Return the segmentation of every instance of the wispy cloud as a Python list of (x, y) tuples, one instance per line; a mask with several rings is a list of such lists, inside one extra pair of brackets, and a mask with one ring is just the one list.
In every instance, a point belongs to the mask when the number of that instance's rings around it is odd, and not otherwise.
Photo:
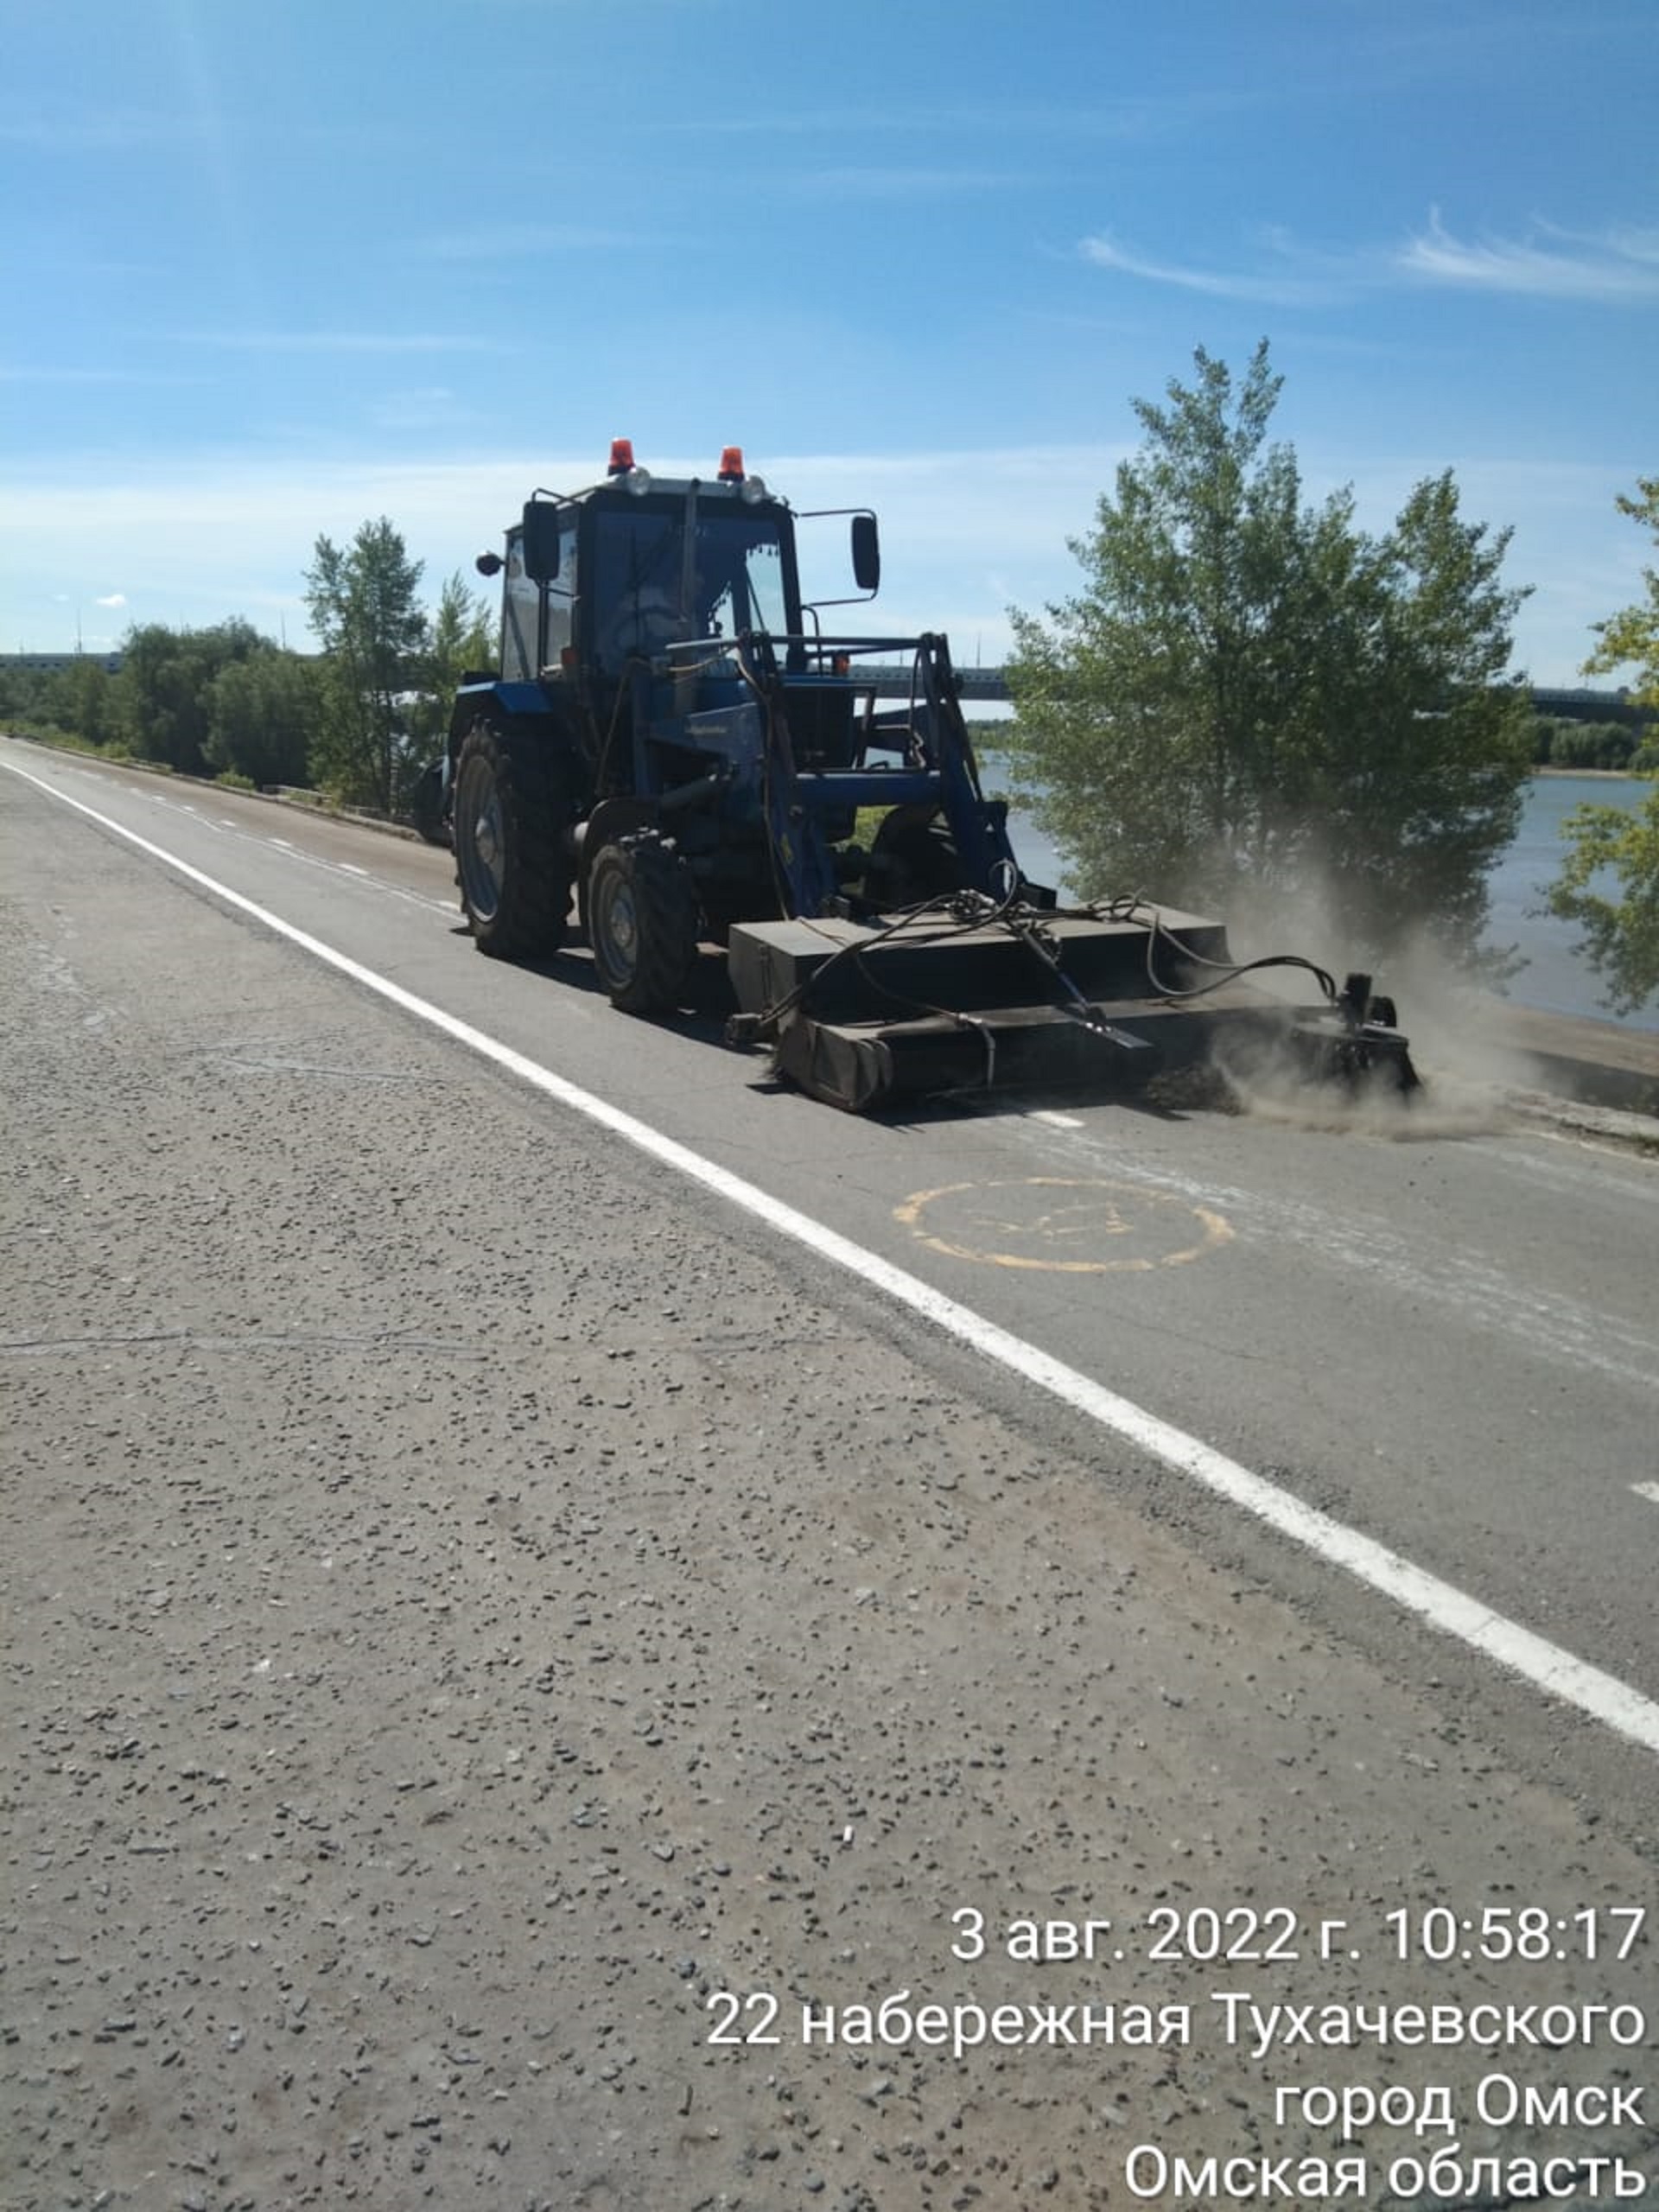
[(443, 260), (501, 260), (537, 257), (551, 254), (624, 249), (639, 244), (638, 237), (619, 231), (572, 224), (492, 224), (438, 233), (418, 244), (416, 251)]
[(1659, 230), (1625, 228), (1586, 236), (1541, 222), (1529, 239), (1465, 242), (1448, 232), (1434, 208), (1426, 230), (1392, 251), (1363, 245), (1344, 255), (1310, 248), (1278, 227), (1260, 233), (1249, 264), (1221, 269), (1165, 260), (1121, 244), (1109, 233), (1086, 238), (1077, 251), (1090, 264), (1150, 283), (1241, 302), (1290, 307), (1329, 306), (1406, 284), (1433, 283), (1451, 289), (1622, 305), (1659, 300)]
[(118, 366), (69, 366), (0, 364), (0, 384), (51, 386), (136, 386), (173, 389), (200, 384), (200, 378), (171, 373), (143, 372)]
[(790, 180), (790, 188), (796, 193), (842, 199), (912, 199), (920, 197), (942, 197), (1030, 188), (1046, 181), (1031, 173), (964, 168), (934, 168), (899, 165), (853, 165), (807, 171)]
[(184, 331), (175, 334), (178, 343), (231, 350), (272, 353), (334, 354), (424, 354), (461, 353), (497, 353), (508, 350), (497, 341), (464, 333), (397, 333), (373, 331), (285, 331), (264, 329), (227, 329), (218, 331)]
[(177, 113), (93, 107), (55, 113), (18, 107), (0, 115), (0, 144), (22, 148), (41, 155), (118, 151), (156, 146), (177, 146), (182, 137), (194, 135)]
[(459, 428), (478, 420), (471, 409), (452, 390), (439, 385), (390, 391), (369, 405), (369, 419), (382, 431), (404, 434), (438, 431), (453, 435)]
[(96, 598), (93, 603), (101, 608), (119, 610), (125, 607), (129, 602), (125, 594), (118, 592), (108, 595)]
[[(1282, 306), (1324, 305), (1344, 296), (1352, 289), (1357, 270), (1342, 271), (1337, 264), (1306, 253), (1299, 254), (1282, 233), (1273, 233), (1270, 242), (1280, 258), (1280, 266), (1250, 270), (1218, 270), (1157, 260), (1120, 245), (1110, 235), (1086, 238), (1078, 247), (1081, 257), (1093, 265), (1154, 283), (1219, 298)], [(1293, 257), (1299, 265), (1286, 265)]]
[(1659, 231), (1618, 230), (1589, 238), (1541, 224), (1536, 229), (1546, 243), (1499, 239), (1467, 244), (1446, 231), (1438, 208), (1432, 209), (1427, 231), (1413, 238), (1395, 257), (1395, 266), (1408, 276), (1479, 291), (1623, 305), (1659, 300)]
[(913, 145), (925, 135), (956, 141), (994, 133), (1003, 143), (1015, 135), (1050, 140), (1063, 137), (1090, 142), (1131, 142), (1187, 132), (1194, 127), (1257, 105), (1256, 95), (1245, 92), (1198, 88), (1173, 95), (1093, 100), (1083, 104), (995, 100), (788, 108), (778, 107), (652, 122), (652, 131), (702, 136), (798, 137), (813, 132), (842, 139), (861, 134), (896, 136)]

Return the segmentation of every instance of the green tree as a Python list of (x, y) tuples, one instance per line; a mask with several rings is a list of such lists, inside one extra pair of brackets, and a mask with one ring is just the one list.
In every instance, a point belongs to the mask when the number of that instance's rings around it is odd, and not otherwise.
[(266, 648), (266, 643), (244, 619), (233, 618), (210, 628), (175, 630), (158, 624), (135, 626), (124, 639), (122, 671), (116, 681), (118, 728), (137, 757), (167, 763), (185, 774), (203, 775), (209, 768), (207, 750), (214, 683), (222, 669)]
[(314, 772), (349, 802), (391, 812), (396, 805), (411, 751), (407, 714), (409, 695), (416, 689), (428, 641), (428, 620), (417, 597), (423, 564), (410, 559), (402, 537), (385, 517), (360, 525), (350, 547), (340, 550), (325, 535), (318, 537), (305, 579), (307, 607), (323, 656), (324, 687), (313, 764)]
[(48, 703), (54, 677), (43, 670), (20, 665), (0, 669), (0, 719), (20, 725), (35, 725), (48, 720)]
[(1562, 719), (1556, 722), (1549, 753), (1550, 763), (1560, 769), (1626, 770), (1637, 747), (1637, 734), (1634, 728), (1612, 721), (1589, 722)]
[(1016, 610), (1009, 687), (1018, 713), (1009, 751), (1017, 785), (1089, 895), (1145, 891), (1226, 911), (1244, 884), (1287, 895), (1338, 882), (1354, 952), (1372, 957), (1420, 928), (1465, 963), (1479, 960), (1489, 863), (1514, 835), (1534, 737), (1526, 695), (1506, 679), (1513, 615), (1523, 594), (1499, 581), (1509, 536), (1463, 520), (1450, 474), (1419, 484), (1386, 537), (1358, 531), (1350, 492), (1305, 507), (1294, 451), (1266, 440), (1281, 385), (1262, 342), (1241, 380), (1200, 348), (1192, 386), (1170, 382), (1166, 406), (1135, 403), (1146, 440), (1098, 501), (1094, 531), (1071, 545), (1085, 575), (1083, 590), (1039, 620)]
[(53, 676), (42, 692), (43, 712), (56, 727), (95, 746), (105, 746), (116, 734), (116, 704), (114, 681), (101, 658), (78, 655), (73, 664)]
[(453, 698), (465, 675), (497, 665), (496, 611), (484, 597), (470, 589), (459, 570), (446, 581), (432, 624), (421, 677), (420, 696), (411, 702), (409, 717), (411, 756), (417, 766), (437, 755), (446, 741)]
[[(1575, 809), (1565, 824), (1569, 856), (1547, 897), (1551, 912), (1584, 929), (1584, 950), (1609, 985), (1607, 1003), (1617, 1012), (1630, 1012), (1659, 995), (1659, 786), (1635, 810), (1590, 804)], [(1599, 642), (1582, 666), (1587, 675), (1611, 674), (1630, 663), (1639, 671), (1632, 692), (1637, 702), (1659, 714), (1659, 569), (1643, 569), (1646, 596), (1594, 626)], [(1638, 498), (1618, 497), (1619, 511), (1649, 529), (1659, 543), (1659, 477), (1638, 480)]]
[(203, 750), (213, 770), (244, 775), (258, 785), (306, 785), (309, 775), (308, 760), (317, 724), (318, 684), (314, 669), (299, 657), (267, 643), (263, 650), (220, 669), (209, 693), (209, 721)]

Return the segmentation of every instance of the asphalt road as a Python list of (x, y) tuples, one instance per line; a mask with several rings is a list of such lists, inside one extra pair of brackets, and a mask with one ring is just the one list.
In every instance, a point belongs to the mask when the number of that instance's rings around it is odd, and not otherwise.
[[(231, 796), (87, 773), (34, 753), (27, 763), (330, 945), (805, 1211), (1089, 1376), (1467, 1592), (1480, 1602), (1659, 1700), (1659, 1506), (1641, 1487), (1659, 1481), (1659, 1168), (1651, 1159), (1506, 1121), (1484, 1068), (1463, 1069), (1445, 1032), (1420, 1049), (1433, 1083), (1423, 1109), (1355, 1128), (1319, 1102), (1272, 1102), (1251, 1115), (1079, 1103), (938, 1105), (901, 1122), (844, 1118), (769, 1084), (763, 1062), (720, 1047), (719, 977), (709, 976), (703, 1012), (673, 1025), (631, 1023), (607, 1007), (579, 950), (534, 973), (479, 959), (459, 929), (446, 854)], [(1180, 1484), (1157, 1476), (1160, 1510), (1184, 1517)]]
[[(315, 2202), (353, 2171), (378, 2201), (931, 2204), (1123, 2202), (1121, 2129), (1131, 2122), (1199, 2153), (1281, 2139), (1260, 2117), (1268, 2075), (1210, 2039), (1192, 2064), (1118, 2050), (1108, 2092), (1021, 2051), (847, 2058), (701, 2044), (720, 1988), (864, 1995), (961, 1979), (950, 1910), (1151, 1913), (1154, 1899), (1370, 1918), (1358, 1959), (1289, 1969), (1280, 1994), (1425, 1993), (1421, 1955), (1378, 1964), (1386, 1912), (1536, 1903), (1562, 1937), (1539, 1961), (1452, 1956), (1441, 1989), (1617, 1997), (1652, 1985), (1651, 1953), (1583, 1958), (1577, 1912), (1653, 1903), (1659, 1771), (1654, 1751), (1502, 1664), (1503, 1634), (1445, 1634), (1182, 1472), (1156, 1432), (1111, 1425), (615, 1138), (14, 775), (0, 775), (8, 970), (10, 1454), (24, 1506), (10, 1612), (23, 1746), (12, 1756), (14, 2122), (29, 2155), (10, 2202)], [(480, 960), (457, 928), (447, 856), (344, 824), (5, 745), (3, 758), (355, 962), (768, 1193), (1216, 1455), (1609, 1679), (1639, 1717), (1659, 1695), (1659, 1370), (1654, 1316), (1659, 1168), (1643, 1157), (1506, 1122), (1496, 1092), (1436, 1046), (1427, 1113), (1365, 1128), (1291, 1108), (941, 1105), (904, 1122), (845, 1120), (719, 1047), (717, 995), (672, 1025), (615, 1015), (572, 952), (538, 973)], [(482, 2035), (512, 2126), (467, 2096), (466, 2040)], [(1128, 1986), (1194, 1997), (1215, 1970), (1155, 1974), (1141, 1944)], [(315, 2049), (373, 2092), (324, 2094)], [(84, 1970), (120, 1927), (107, 1986)]]

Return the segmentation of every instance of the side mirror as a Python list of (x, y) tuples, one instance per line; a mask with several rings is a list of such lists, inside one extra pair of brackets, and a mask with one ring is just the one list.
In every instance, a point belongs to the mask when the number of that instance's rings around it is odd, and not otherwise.
[(560, 569), (560, 505), (553, 502), (532, 499), (523, 509), (522, 553), (525, 574), (537, 583), (550, 583), (557, 578)]
[(877, 519), (872, 512), (854, 515), (850, 528), (852, 563), (855, 582), (860, 590), (874, 595), (879, 588), (880, 563)]

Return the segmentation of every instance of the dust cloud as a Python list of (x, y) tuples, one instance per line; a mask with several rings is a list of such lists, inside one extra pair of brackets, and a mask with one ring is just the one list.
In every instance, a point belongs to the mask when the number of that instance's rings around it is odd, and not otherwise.
[[(1305, 1066), (1291, 1052), (1224, 1041), (1214, 1059), (1243, 1111), (1294, 1126), (1400, 1141), (1496, 1133), (1516, 1125), (1510, 1094), (1540, 1087), (1540, 1070), (1531, 1056), (1502, 1039), (1502, 999), (1474, 982), (1425, 928), (1403, 931), (1381, 965), (1355, 939), (1339, 876), (1324, 870), (1294, 893), (1243, 886), (1226, 918), (1232, 955), (1240, 963), (1294, 953), (1326, 970), (1339, 988), (1349, 971), (1370, 971), (1374, 993), (1392, 998), (1422, 1087), (1402, 1095), (1387, 1073), (1351, 1089), (1336, 1084), (1310, 1085)], [(1287, 967), (1259, 970), (1248, 980), (1267, 992), (1300, 1006), (1320, 1003), (1320, 986), (1306, 970)]]

